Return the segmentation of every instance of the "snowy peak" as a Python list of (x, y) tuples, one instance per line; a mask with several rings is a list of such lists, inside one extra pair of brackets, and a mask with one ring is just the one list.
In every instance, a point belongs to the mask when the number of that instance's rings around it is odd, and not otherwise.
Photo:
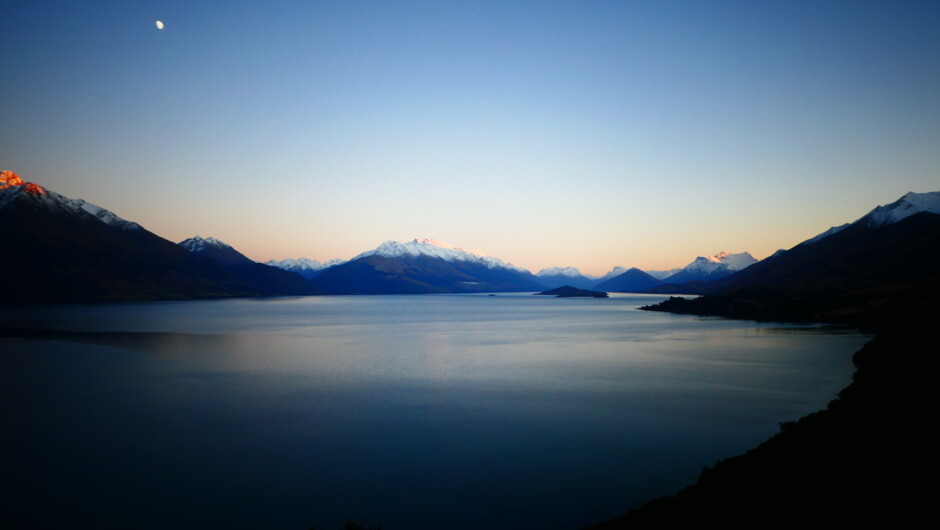
[(264, 264), (297, 273), (308, 279), (318, 276), (322, 271), (339, 264), (345, 263), (345, 260), (337, 259), (330, 260), (324, 263), (317, 260), (313, 260), (305, 257), (299, 258), (291, 258), (280, 260), (270, 260)]
[(17, 187), (21, 187), (23, 192), (35, 195), (46, 195), (46, 190), (39, 185), (29, 182), (24, 181), (20, 176), (11, 170), (0, 170), (0, 190)]
[(179, 245), (193, 252), (202, 252), (211, 249), (229, 249), (234, 248), (222, 241), (213, 237), (203, 238), (197, 235), (197, 236), (190, 238), (180, 242)]
[(662, 280), (671, 276), (683, 269), (680, 268), (674, 268), (676, 269), (664, 270), (649, 270), (643, 271), (651, 276), (657, 279)]
[(872, 228), (876, 228), (898, 222), (917, 213), (925, 212), (940, 214), (940, 191), (922, 193), (909, 192), (891, 204), (878, 206), (853, 223), (847, 223), (830, 229), (802, 243), (804, 245), (812, 244), (820, 240), (840, 232), (850, 226), (858, 224)]
[(536, 274), (540, 281), (550, 288), (568, 286), (577, 288), (588, 289), (592, 288), (597, 281), (597, 278), (581, 273), (576, 267), (552, 267), (543, 269)]
[(741, 270), (757, 262), (757, 260), (747, 252), (743, 252), (738, 254), (732, 254), (726, 251), (723, 251), (713, 256), (705, 257), (698, 257), (683, 269), (687, 271), (711, 271), (720, 268), (726, 268), (733, 271)]
[(504, 268), (522, 271), (523, 270), (494, 257), (486, 256), (477, 251), (470, 251), (428, 238), (421, 239), (417, 238), (409, 242), (405, 243), (394, 241), (386, 241), (378, 247), (355, 256), (351, 261), (371, 256), (390, 257), (418, 257), (422, 256), (442, 259), (448, 261), (461, 261), (481, 264), (491, 268)]
[(536, 275), (540, 277), (551, 276), (564, 276), (573, 278), (577, 278), (585, 276), (576, 267), (551, 267), (540, 270)]
[(299, 258), (289, 258), (281, 260), (269, 260), (266, 264), (287, 270), (304, 270), (317, 271), (346, 262), (345, 260), (337, 259), (330, 260), (324, 263), (317, 260), (310, 259), (305, 257)]
[(622, 274), (626, 272), (628, 268), (621, 266), (614, 266), (612, 270), (598, 278), (598, 282), (603, 281), (613, 278)]
[(696, 281), (711, 281), (731, 274), (752, 265), (758, 261), (746, 251), (735, 255), (724, 251), (713, 256), (705, 257), (698, 257), (691, 263), (674, 274), (663, 279), (665, 283), (681, 284)]
[(234, 265), (248, 263), (254, 263), (251, 259), (242, 254), (226, 243), (213, 237), (203, 238), (199, 236), (194, 236), (177, 244), (193, 253), (214, 260), (224, 266)]
[(750, 266), (758, 262), (750, 253), (745, 251), (737, 254), (733, 254), (726, 252), (722, 252), (714, 256), (714, 258), (718, 258), (718, 261), (727, 265), (732, 270), (741, 270)]
[(1, 170), (0, 175), (0, 208), (5, 206), (20, 198), (36, 201), (44, 207), (53, 211), (63, 211), (75, 215), (81, 215), (88, 214), (106, 224), (127, 230), (136, 230), (141, 228), (137, 223), (127, 221), (110, 211), (80, 199), (72, 199), (42, 187), (34, 183), (25, 181), (17, 174), (10, 170)]
[(2, 170), (0, 173), (0, 208), (13, 201), (15, 197), (22, 194), (34, 196), (42, 196), (48, 193), (43, 187), (33, 183), (24, 181), (19, 175), (10, 170)]
[(886, 205), (878, 206), (858, 221), (864, 223), (873, 228), (895, 223), (917, 213), (926, 212), (940, 214), (940, 190), (935, 192), (921, 193), (909, 192), (893, 203)]

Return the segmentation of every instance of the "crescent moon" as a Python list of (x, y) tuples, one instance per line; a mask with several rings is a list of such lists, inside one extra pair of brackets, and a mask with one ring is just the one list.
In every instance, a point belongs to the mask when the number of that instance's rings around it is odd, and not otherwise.
[(155, 23), (157, 29), (159, 30), (163, 30), (164, 28), (164, 24), (162, 21), (158, 20)]

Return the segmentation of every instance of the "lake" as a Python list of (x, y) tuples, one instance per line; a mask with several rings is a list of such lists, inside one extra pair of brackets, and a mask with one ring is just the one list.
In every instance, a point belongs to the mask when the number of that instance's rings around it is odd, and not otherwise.
[(555, 299), (522, 294), (278, 298), (0, 309), (0, 410), (4, 482), (3, 517), (43, 527), (142, 528), (255, 528), (340, 529), (347, 518), (397, 529), (572, 529), (618, 516), (631, 507), (689, 485), (703, 466), (749, 449), (776, 432), (778, 425), (824, 407), (852, 378), (851, 356), (868, 338), (855, 332), (828, 326), (755, 323), (637, 311), (662, 296), (614, 295), (609, 299)]

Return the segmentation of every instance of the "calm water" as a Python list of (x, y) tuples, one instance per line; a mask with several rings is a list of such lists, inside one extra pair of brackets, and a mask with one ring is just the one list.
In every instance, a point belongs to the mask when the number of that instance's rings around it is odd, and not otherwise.
[(661, 298), (623, 295), (606, 300), (545, 298), (528, 295), (443, 295), (236, 300), (0, 310), (0, 325), (50, 330), (37, 336), (0, 338), (0, 446), (5, 486), (2, 513), (43, 526), (93, 526), (101, 528), (188, 527), (335, 529), (352, 517), (387, 529), (536, 528), (571, 529), (619, 515), (628, 508), (686, 486), (705, 465), (750, 448), (775, 432), (778, 424), (823, 407), (852, 377), (851, 357), (866, 337), (830, 328), (731, 321), (642, 312), (634, 308)]

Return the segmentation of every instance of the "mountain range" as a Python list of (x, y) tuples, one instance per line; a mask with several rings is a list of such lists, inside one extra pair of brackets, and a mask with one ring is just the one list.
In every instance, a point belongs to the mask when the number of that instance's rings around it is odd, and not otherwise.
[[(826, 283), (835, 291), (845, 284), (845, 277), (840, 277), (832, 256), (872, 263), (871, 270), (880, 270), (882, 260), (900, 266), (902, 260), (919, 261), (911, 251), (862, 256), (851, 249), (867, 247), (870, 231), (898, 225), (921, 214), (937, 216), (940, 211), (940, 193), (908, 194), (892, 204), (877, 207), (857, 222), (830, 229), (788, 251), (781, 251), (760, 263), (747, 252), (700, 257), (676, 271), (654, 271), (657, 277), (635, 268), (616, 267), (600, 279), (585, 275), (573, 267), (547, 268), (535, 274), (496, 258), (431, 239), (417, 239), (404, 243), (388, 241), (347, 261), (319, 262), (303, 258), (258, 264), (219, 239), (195, 236), (176, 245), (94, 204), (64, 196), (24, 180), (10, 170), (0, 172), (0, 220), (6, 228), (0, 235), (1, 274), (21, 279), (8, 285), (0, 302), (8, 303), (199, 298), (203, 297), (316, 294), (406, 294), (515, 291), (535, 292), (564, 286), (622, 292), (687, 292), (707, 294), (729, 289), (768, 289), (780, 285), (799, 286), (809, 292)], [(892, 239), (884, 240), (880, 252), (906, 240), (903, 234), (892, 233)], [(838, 253), (832, 246), (843, 245)]]
[(940, 192), (908, 193), (893, 203), (878, 207), (856, 221), (825, 232), (736, 273), (700, 286), (699, 293), (709, 296), (693, 300), (674, 299), (663, 305), (662, 310), (679, 312), (772, 320), (845, 321), (861, 325), (871, 321), (886, 321), (913, 317), (925, 311), (934, 312), (931, 301), (940, 298), (940, 202)]
[(940, 294), (940, 192), (918, 194), (908, 193), (893, 203), (875, 208), (857, 221), (833, 228), (727, 277), (702, 285), (707, 295), (692, 299), (674, 297), (642, 309), (742, 319), (842, 323), (877, 335), (852, 357), (857, 369), (850, 383), (825, 409), (782, 424), (778, 433), (754, 449), (704, 468), (696, 481), (673, 496), (654, 500), (586, 530), (608, 530), (697, 526), (798, 526), (810, 518), (843, 526), (865, 526), (880, 520), (891, 526), (914, 526), (935, 514), (935, 500), (940, 490), (934, 477), (940, 469), (935, 451), (940, 439), (931, 421), (936, 412), (936, 374), (939, 368), (933, 331)]
[[(44, 303), (55, 302), (182, 299), (215, 297), (308, 294), (312, 291), (303, 279), (296, 275), (297, 283), (283, 271), (269, 266), (265, 271), (232, 269), (151, 233), (139, 224), (125, 220), (105, 209), (78, 199), (71, 199), (36, 184), (23, 181), (17, 174), (7, 170), (0, 172), (0, 223), (4, 228), (0, 233), (0, 276), (14, 281), (6, 281), (0, 297), (0, 303)], [(269, 276), (260, 281), (253, 276)]]
[(302, 257), (300, 258), (291, 258), (280, 260), (272, 260), (265, 262), (265, 264), (289, 271), (297, 273), (309, 280), (319, 275), (327, 268), (344, 263), (347, 260), (336, 259), (330, 260), (324, 263), (317, 260)]
[(326, 294), (404, 294), (482, 292), (521, 292), (542, 290), (544, 286), (537, 277), (525, 270), (504, 262), (496, 258), (454, 247), (432, 239), (416, 239), (406, 243), (387, 241), (375, 249), (363, 253), (344, 263), (336, 265), (325, 270), (310, 281), (317, 293)]

